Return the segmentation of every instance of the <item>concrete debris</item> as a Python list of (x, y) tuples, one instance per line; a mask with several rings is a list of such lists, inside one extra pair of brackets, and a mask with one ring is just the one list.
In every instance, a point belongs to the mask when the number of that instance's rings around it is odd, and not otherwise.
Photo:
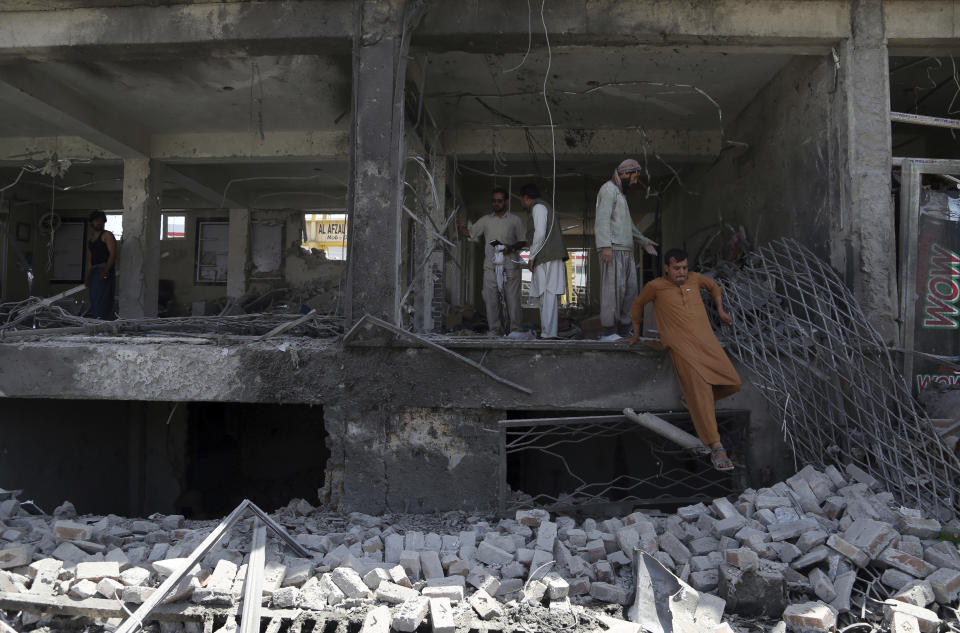
[[(425, 626), (441, 632), (478, 628), (504, 630), (539, 608), (543, 618), (578, 618), (599, 630), (710, 631), (739, 631), (735, 618), (778, 618), (790, 632), (832, 631), (840, 618), (868, 613), (877, 627), (924, 633), (937, 630), (960, 598), (960, 551), (953, 542), (938, 539), (946, 527), (915, 510), (897, 507), (866, 472), (853, 468), (818, 471), (808, 466), (784, 483), (678, 509), (672, 516), (653, 511), (579, 522), (538, 509), (520, 511), (507, 520), (452, 512), (442, 527), (406, 514), (398, 524), (392, 518), (353, 514), (335, 519), (297, 499), (274, 515), (313, 558), (291, 552), (277, 539), (268, 540), (263, 577), (263, 605), (277, 613), (321, 613), (351, 619), (368, 631), (412, 631)], [(155, 515), (146, 520), (80, 515), (65, 503), (54, 517), (23, 513), (11, 494), (5, 519), (0, 520), (0, 615), (7, 599), (66, 599), (74, 606), (108, 598), (136, 605), (146, 601), (165, 578), (178, 571), (216, 524)], [(162, 603), (183, 602), (196, 609), (237, 609), (241, 601), (252, 529), (247, 520), (207, 552)], [(36, 617), (18, 607), (20, 625)]]

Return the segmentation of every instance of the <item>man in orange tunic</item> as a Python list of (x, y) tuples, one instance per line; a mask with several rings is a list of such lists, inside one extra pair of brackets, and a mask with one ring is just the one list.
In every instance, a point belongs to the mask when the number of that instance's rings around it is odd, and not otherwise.
[(734, 466), (723, 448), (717, 428), (715, 413), (715, 401), (733, 394), (739, 390), (742, 382), (713, 332), (700, 292), (701, 288), (707, 290), (712, 297), (721, 320), (729, 326), (733, 320), (723, 309), (720, 286), (711, 279), (695, 272), (688, 272), (688, 255), (680, 249), (672, 249), (665, 254), (664, 276), (646, 284), (632, 306), (633, 337), (626, 341), (631, 346), (638, 340), (643, 318), (644, 307), (649, 301), (654, 301), (654, 313), (662, 344), (669, 352), (685, 399), (699, 439), (711, 449), (712, 462), (715, 468), (722, 471), (732, 470)]

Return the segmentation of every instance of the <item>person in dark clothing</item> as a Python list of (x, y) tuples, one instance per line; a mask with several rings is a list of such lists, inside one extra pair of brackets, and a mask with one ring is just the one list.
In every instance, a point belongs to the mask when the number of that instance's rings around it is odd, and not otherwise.
[(106, 216), (102, 211), (95, 211), (90, 214), (89, 219), (92, 229), (91, 233), (87, 240), (88, 253), (84, 283), (88, 287), (91, 307), (89, 314), (93, 318), (111, 320), (115, 318), (113, 309), (115, 289), (115, 280), (116, 240), (112, 232), (105, 230)]

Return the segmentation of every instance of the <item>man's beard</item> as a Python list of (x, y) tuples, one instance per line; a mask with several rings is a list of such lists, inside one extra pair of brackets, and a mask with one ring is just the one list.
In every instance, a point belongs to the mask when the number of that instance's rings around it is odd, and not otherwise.
[(623, 192), (627, 191), (631, 188), (630, 179), (629, 177), (625, 179), (621, 178), (620, 181), (621, 187)]

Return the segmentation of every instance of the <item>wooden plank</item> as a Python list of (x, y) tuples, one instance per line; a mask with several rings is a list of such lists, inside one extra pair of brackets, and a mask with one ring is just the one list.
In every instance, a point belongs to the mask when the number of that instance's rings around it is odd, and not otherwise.
[(239, 633), (259, 633), (260, 625), (265, 559), (266, 527), (259, 519), (255, 519), (250, 555), (245, 578), (240, 629)]

